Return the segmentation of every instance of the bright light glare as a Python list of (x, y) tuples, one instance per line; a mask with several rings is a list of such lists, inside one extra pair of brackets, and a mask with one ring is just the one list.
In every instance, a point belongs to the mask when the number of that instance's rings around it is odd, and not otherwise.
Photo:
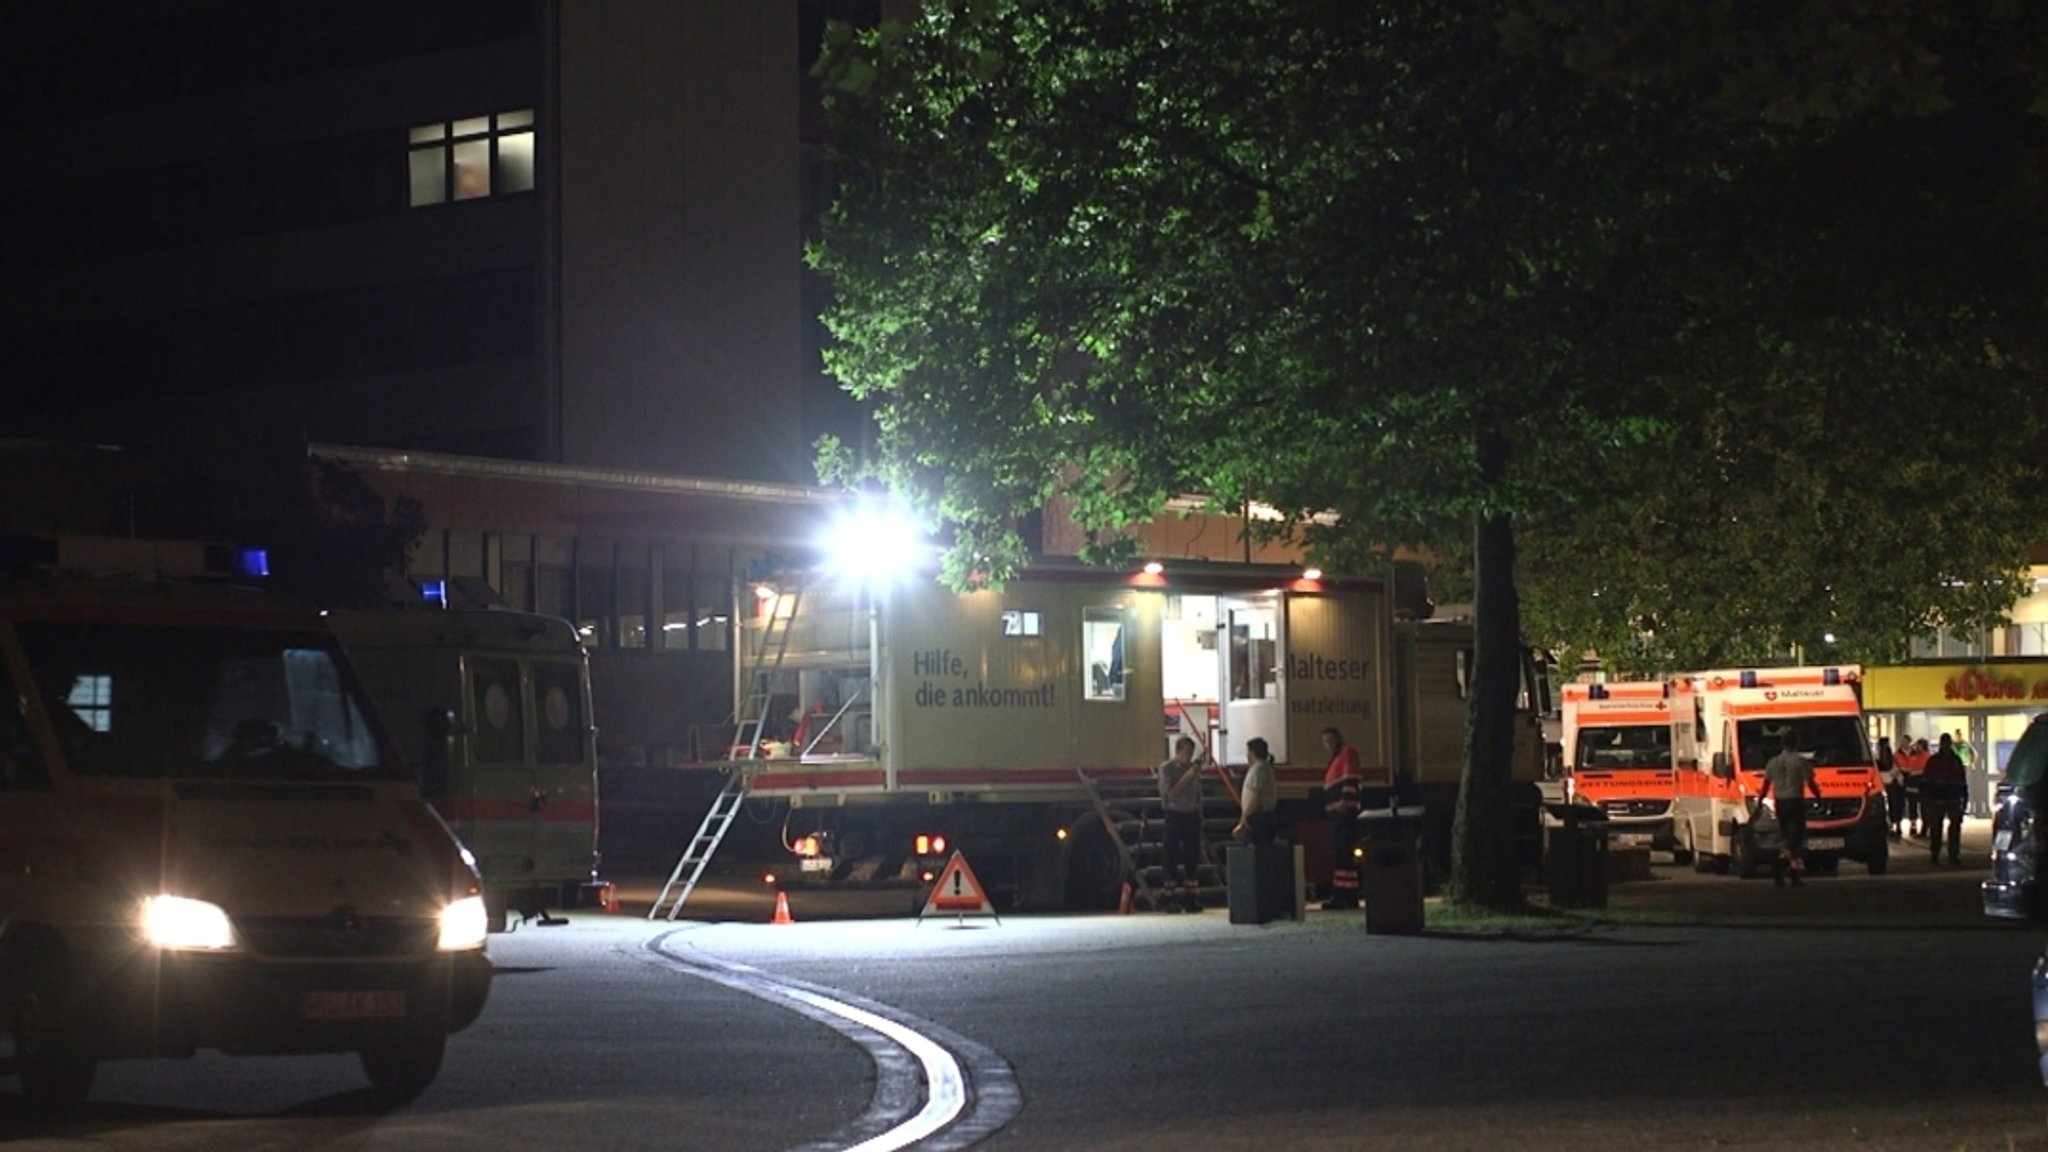
[(1323, 575), (1323, 571), (1318, 567), (1311, 566), (1304, 569), (1303, 576), (1304, 580), (1315, 581), (1322, 579)]
[(1143, 571), (1148, 575), (1159, 575), (1163, 573), (1164, 567), (1161, 562), (1155, 560), (1146, 562), (1143, 566)]
[(476, 949), (484, 946), (489, 930), (488, 914), (482, 895), (470, 895), (456, 900), (444, 908), (440, 915), (440, 930), (438, 948), (442, 951), (456, 951)]
[(156, 947), (174, 950), (224, 950), (235, 946), (232, 926), (224, 910), (211, 902), (160, 894), (144, 900), (141, 913), (141, 922), (145, 939)]
[(917, 568), (927, 557), (931, 549), (915, 525), (905, 516), (880, 509), (864, 507), (834, 526), (825, 541), (827, 557), (838, 572), (860, 580), (886, 579)]

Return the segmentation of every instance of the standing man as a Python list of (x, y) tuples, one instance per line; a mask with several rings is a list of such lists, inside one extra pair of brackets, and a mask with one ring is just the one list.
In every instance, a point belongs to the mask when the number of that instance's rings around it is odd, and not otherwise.
[(1330, 757), (1323, 782), (1325, 810), (1330, 822), (1333, 875), (1331, 898), (1323, 905), (1324, 909), (1357, 909), (1360, 905), (1360, 877), (1355, 853), (1361, 807), (1362, 770), (1355, 749), (1346, 744), (1338, 728), (1330, 727), (1322, 731), (1322, 741)]
[(1965, 768), (1969, 791), (1968, 815), (1977, 818), (1991, 817), (1990, 802), (1992, 794), (1989, 777), (1989, 764), (1978, 757), (1974, 746), (1959, 728), (1954, 734), (1953, 749)]
[(1938, 749), (1929, 756), (1921, 776), (1920, 805), (1929, 846), (1931, 863), (1939, 863), (1946, 824), (1949, 862), (1960, 865), (1960, 840), (1963, 815), (1969, 796), (1969, 777), (1962, 760), (1955, 752), (1950, 735), (1941, 734)]
[[(1201, 851), (1202, 800), (1200, 786), (1200, 766), (1194, 762), (1196, 743), (1193, 738), (1183, 735), (1175, 740), (1173, 756), (1158, 768), (1158, 786), (1164, 813), (1164, 884), (1169, 890), (1163, 894), (1167, 911), (1203, 911), (1198, 888)], [(1177, 883), (1179, 891), (1177, 896), (1171, 890)]]
[(1773, 880), (1778, 887), (1785, 887), (1788, 875), (1792, 886), (1801, 885), (1806, 834), (1806, 796), (1809, 790), (1816, 800), (1823, 798), (1810, 763), (1802, 753), (1798, 734), (1788, 729), (1783, 735), (1780, 752), (1765, 764), (1759, 798), (1773, 797), (1776, 816), (1784, 841), (1781, 859), (1773, 866)]
[(1276, 832), (1275, 810), (1277, 803), (1273, 762), (1270, 755), (1269, 744), (1264, 738), (1255, 737), (1247, 741), (1246, 748), (1249, 762), (1241, 791), (1241, 817), (1233, 831), (1234, 838), (1252, 846), (1267, 846), (1274, 843)]

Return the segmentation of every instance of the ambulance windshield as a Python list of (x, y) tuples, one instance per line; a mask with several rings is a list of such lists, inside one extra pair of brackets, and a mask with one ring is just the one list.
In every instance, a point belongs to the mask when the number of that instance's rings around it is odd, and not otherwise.
[(1866, 767), (1873, 763), (1861, 719), (1851, 715), (1823, 715), (1819, 716), (1785, 717), (1740, 722), (1738, 733), (1742, 769), (1759, 772), (1782, 748), (1786, 733), (1797, 734), (1799, 747), (1815, 767)]
[(99, 621), (23, 624), (18, 628), (38, 691), (67, 762), (78, 774), (145, 778), (336, 779), (396, 778), (404, 767), (381, 743), (359, 703), (356, 686), (343, 672), (333, 640), (318, 632), (237, 627), (197, 627)]
[(1629, 725), (1590, 727), (1580, 730), (1576, 768), (1586, 770), (1619, 769), (1669, 769), (1672, 764), (1669, 725)]

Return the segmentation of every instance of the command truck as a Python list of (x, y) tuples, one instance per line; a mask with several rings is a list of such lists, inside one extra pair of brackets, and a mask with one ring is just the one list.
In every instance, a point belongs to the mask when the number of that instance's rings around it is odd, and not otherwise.
[(1722, 669), (1677, 676), (1672, 746), (1677, 768), (1676, 835), (1681, 848), (1694, 853), (1696, 867), (1752, 876), (1776, 857), (1783, 845), (1769, 800), (1759, 800), (1763, 768), (1781, 749), (1788, 733), (1811, 763), (1823, 798), (1807, 800), (1807, 866), (1829, 873), (1845, 858), (1864, 864), (1872, 875), (1884, 874), (1888, 860), (1888, 827), (1883, 789), (1867, 737), (1859, 693), (1860, 667), (1844, 666)]
[(572, 625), (557, 617), (500, 609), (448, 609), (423, 600), (419, 608), (334, 613), (331, 618), (382, 720), (416, 770), (430, 752), (445, 759), (448, 768), (427, 795), (477, 860), (493, 931), (502, 929), (513, 912), (530, 919), (588, 902), (598, 887), (596, 758), (586, 651)]
[[(1276, 760), (1282, 824), (1294, 823), (1312, 854), (1321, 851), (1323, 728), (1336, 727), (1361, 757), (1368, 810), (1421, 803), (1424, 843), (1446, 854), (1462, 765), (1472, 633), (1467, 623), (1398, 619), (1388, 582), (1310, 578), (1294, 566), (1184, 561), (1129, 574), (1047, 559), (999, 588), (957, 594), (935, 583), (861, 587), (815, 579), (762, 581), (745, 591), (754, 607), (740, 631), (733, 771), (750, 806), (778, 805), (802, 873), (815, 881), (893, 877), (942, 844), (966, 853), (981, 880), (1013, 906), (1113, 907), (1131, 867), (1110, 792), (1141, 800), (1177, 735), (1193, 735), (1210, 765), (1243, 765), (1247, 740), (1263, 736)], [(1535, 784), (1544, 764), (1535, 704), (1526, 699), (1513, 773), (1527, 858), (1539, 833)]]
[(65, 1105), (85, 1097), (103, 1059), (188, 1056), (200, 1048), (247, 1055), (354, 1052), (374, 1088), (400, 1099), (420, 1092), (440, 1069), (447, 1036), (478, 1018), (490, 987), (485, 910), (476, 870), (374, 718), (341, 646), (318, 612), (277, 602), (243, 585), (260, 563), (230, 564), (204, 546), (73, 539), (0, 542), (0, 826), (0, 1027), (12, 1036), (11, 1070), (32, 1100)]
[(1564, 787), (1567, 802), (1599, 813), (1611, 842), (1672, 852), (1677, 863), (1686, 863), (1690, 852), (1674, 837), (1672, 811), (1677, 786), (1671, 755), (1673, 688), (1669, 680), (1655, 681), (1563, 684), (1558, 691), (1565, 772)]

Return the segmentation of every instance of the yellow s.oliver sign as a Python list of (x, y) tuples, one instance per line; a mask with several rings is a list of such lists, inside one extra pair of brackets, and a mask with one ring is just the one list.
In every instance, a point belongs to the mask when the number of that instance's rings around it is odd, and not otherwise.
[(2048, 707), (2048, 662), (2030, 662), (1883, 667), (1867, 666), (1864, 671), (1863, 705), (1866, 711), (1885, 712), (1924, 710), (1991, 710)]

